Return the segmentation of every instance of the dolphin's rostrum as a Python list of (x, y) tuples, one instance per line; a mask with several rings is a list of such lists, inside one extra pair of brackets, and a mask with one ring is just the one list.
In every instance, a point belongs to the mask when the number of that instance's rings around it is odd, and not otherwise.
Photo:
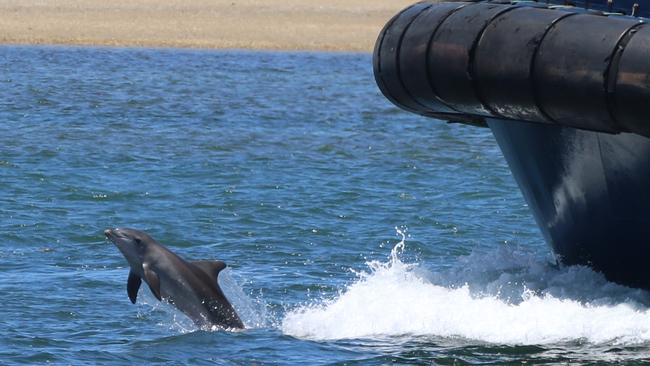
[(186, 261), (157, 242), (144, 232), (126, 228), (105, 229), (105, 236), (115, 244), (127, 260), (131, 267), (126, 288), (131, 302), (135, 304), (138, 291), (143, 278), (148, 285), (155, 297), (159, 300), (165, 300), (172, 304), (189, 317), (200, 327), (207, 327), (218, 326), (226, 328), (244, 328), (243, 324), (233, 307), (228, 301), (219, 286), (217, 280), (219, 272), (227, 266), (224, 262), (215, 260), (197, 261)]

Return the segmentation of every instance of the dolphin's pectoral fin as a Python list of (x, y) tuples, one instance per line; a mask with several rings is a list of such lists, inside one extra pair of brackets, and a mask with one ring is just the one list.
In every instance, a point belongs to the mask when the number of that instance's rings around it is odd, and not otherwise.
[(141, 280), (140, 276), (139, 276), (132, 271), (130, 271), (127, 283), (127, 292), (130, 300), (134, 305), (136, 302), (137, 294), (139, 289), (141, 285)]
[(146, 264), (148, 263), (143, 263), (143, 268), (145, 279), (155, 297), (160, 301), (162, 301), (160, 286), (160, 281), (159, 276)]
[(226, 268), (226, 264), (222, 261), (216, 260), (203, 260), (201, 261), (192, 261), (191, 264), (192, 264), (200, 269), (204, 272), (213, 280), (216, 285), (217, 283), (217, 278), (220, 271)]

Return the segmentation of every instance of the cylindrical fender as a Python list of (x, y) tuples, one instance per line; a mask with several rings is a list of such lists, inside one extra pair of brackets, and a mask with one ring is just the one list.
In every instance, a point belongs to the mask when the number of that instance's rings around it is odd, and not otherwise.
[(487, 117), (551, 124), (611, 133), (630, 132), (650, 137), (650, 119), (645, 117), (646, 106), (650, 101), (650, 29), (643, 18), (615, 16), (600, 12), (569, 7), (553, 7), (541, 3), (459, 2), (421, 2), (407, 8), (390, 21), (379, 36), (374, 55), (375, 78), (383, 94), (395, 104), (411, 112), (446, 120), (480, 124)]
[(633, 131), (650, 137), (650, 114), (648, 110), (650, 98), (650, 28), (645, 24), (631, 31), (626, 45), (621, 45), (622, 49), (620, 53), (616, 78), (613, 82), (615, 86), (613, 91), (614, 109), (615, 118), (626, 131)]
[(440, 100), (432, 88), (427, 69), (427, 55), (432, 36), (443, 21), (456, 11), (470, 3), (458, 2), (449, 2), (430, 7), (419, 14), (405, 32), (400, 49), (401, 50), (399, 59), (400, 69), (405, 71), (402, 78), (405, 88), (412, 97), (421, 105), (429, 109), (447, 113), (458, 113)]
[(607, 81), (610, 65), (619, 40), (639, 22), (629, 18), (600, 16), (591, 14), (578, 14), (571, 17), (564, 18), (554, 24), (543, 39), (538, 51), (533, 71), (533, 78), (539, 98), (539, 107), (556, 123), (567, 126), (607, 132), (617, 132), (621, 130), (609, 110), (607, 95)]
[(555, 11), (544, 9), (525, 7), (520, 7), (497, 19), (486, 27), (477, 47), (475, 58), (475, 71), (480, 98), (485, 102), (496, 115), (536, 122), (552, 123), (551, 119), (546, 116), (537, 106), (537, 97), (535, 93), (535, 82), (531, 73), (534, 68), (533, 63), (542, 40), (550, 28), (558, 21), (568, 16), (573, 16), (578, 13)]

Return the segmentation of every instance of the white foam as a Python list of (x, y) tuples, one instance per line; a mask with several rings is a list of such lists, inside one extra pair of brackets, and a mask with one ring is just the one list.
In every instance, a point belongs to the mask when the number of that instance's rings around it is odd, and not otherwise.
[(599, 274), (585, 267), (557, 268), (544, 259), (508, 246), (486, 253), (475, 253), (463, 259), (447, 272), (429, 273), (417, 264), (406, 264), (399, 260), (398, 253), (404, 246), (403, 240), (393, 250), (391, 258), (386, 262), (368, 262), (369, 270), (358, 274), (358, 280), (348, 286), (336, 297), (300, 307), (286, 313), (280, 328), (287, 335), (313, 339), (339, 339), (399, 335), (458, 337), (500, 344), (544, 344), (576, 341), (602, 344), (630, 345), (650, 342), (650, 297), (648, 293), (610, 283)]

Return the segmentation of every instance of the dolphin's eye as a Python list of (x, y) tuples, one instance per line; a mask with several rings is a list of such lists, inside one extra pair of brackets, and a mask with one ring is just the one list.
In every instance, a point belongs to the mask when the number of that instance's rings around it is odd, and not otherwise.
[(139, 238), (135, 238), (135, 243), (139, 245), (142, 243), (141, 239)]

